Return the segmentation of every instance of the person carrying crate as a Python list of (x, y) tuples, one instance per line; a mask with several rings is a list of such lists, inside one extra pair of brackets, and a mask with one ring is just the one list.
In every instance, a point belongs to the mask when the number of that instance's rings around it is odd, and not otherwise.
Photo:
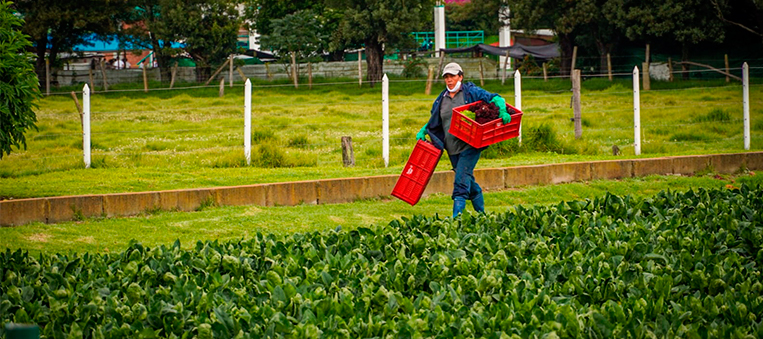
[(499, 116), (504, 124), (508, 124), (511, 118), (506, 109), (505, 100), (498, 94), (489, 92), (470, 82), (461, 83), (464, 77), (463, 70), (459, 64), (454, 62), (446, 65), (442, 72), (446, 87), (434, 101), (430, 114), (430, 119), (421, 129), (416, 136), (418, 140), (426, 140), (427, 134), (437, 148), (446, 150), (448, 154), (455, 173), (454, 188), (452, 193), (453, 205), (453, 218), (457, 217), (465, 208), (467, 200), (471, 200), (474, 210), (480, 213), (484, 213), (484, 200), (481, 188), (475, 180), (473, 172), (481, 153), (487, 147), (475, 148), (449, 133), (453, 108), (481, 100), (495, 104), (500, 110)]

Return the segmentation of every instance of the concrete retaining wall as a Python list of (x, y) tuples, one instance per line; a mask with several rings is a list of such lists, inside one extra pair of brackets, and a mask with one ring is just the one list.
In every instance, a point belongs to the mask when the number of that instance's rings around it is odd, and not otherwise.
[[(344, 203), (366, 198), (389, 197), (399, 175), (384, 175), (368, 177), (331, 179), (225, 187), (147, 192), (37, 198), (0, 201), (0, 226), (21, 225), (32, 222), (53, 223), (90, 217), (114, 217), (136, 215), (146, 211), (159, 210), (193, 211), (202, 206), (252, 205), (269, 206), (290, 206), (300, 204), (321, 204)], [(743, 168), (754, 170), (763, 170), (763, 152), (670, 157), (658, 158), (566, 163), (475, 170), (475, 177), (485, 190), (499, 190), (530, 185), (563, 183), (601, 179), (615, 179), (653, 175), (678, 174), (687, 175), (710, 168), (719, 173), (734, 173)], [(424, 194), (452, 192), (453, 171), (434, 172), (434, 174)]]

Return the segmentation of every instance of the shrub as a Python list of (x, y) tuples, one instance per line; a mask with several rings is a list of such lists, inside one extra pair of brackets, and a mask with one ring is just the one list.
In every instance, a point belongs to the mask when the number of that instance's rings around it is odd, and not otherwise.
[(711, 140), (711, 137), (703, 133), (680, 132), (672, 135), (669, 139), (673, 141), (707, 141)]
[(521, 152), (522, 148), (519, 143), (517, 137), (512, 139), (506, 140), (492, 145), (482, 152), (481, 157), (487, 159), (507, 158), (514, 154)]
[(719, 108), (712, 109), (712, 111), (705, 115), (700, 116), (695, 119), (696, 122), (728, 122), (731, 120), (731, 116), (729, 112)]
[(286, 167), (287, 165), (286, 157), (284, 153), (281, 149), (276, 146), (269, 143), (265, 143), (260, 145), (259, 145), (256, 151), (252, 156), (251, 162), (254, 166), (258, 167), (269, 168)]
[(523, 140), (524, 145), (522, 146), (529, 150), (543, 152), (549, 152), (564, 153), (564, 147), (561, 141), (558, 140), (556, 132), (551, 124), (544, 123), (536, 127), (532, 127), (528, 129)]
[(262, 142), (270, 140), (275, 141), (277, 140), (277, 138), (273, 132), (272, 130), (253, 130), (251, 138), (252, 138), (252, 142)]
[(24, 21), (14, 15), (9, 2), (2, 0), (0, 4), (0, 94), (0, 147), (0, 160), (6, 154), (10, 154), (13, 147), (26, 149), (26, 139), (24, 133), (28, 130), (36, 127), (35, 100), (41, 98), (37, 76), (31, 63), (32, 55), (25, 50), (33, 46), (20, 29)]
[(298, 135), (300, 136), (295, 136), (290, 139), (288, 145), (290, 147), (295, 148), (299, 148), (303, 149), (308, 148), (308, 137), (305, 135)]
[(422, 77), (426, 75), (426, 71), (428, 64), (424, 59), (420, 58), (410, 58), (403, 61), (402, 60), (403, 70), (400, 75), (406, 78), (417, 78)]

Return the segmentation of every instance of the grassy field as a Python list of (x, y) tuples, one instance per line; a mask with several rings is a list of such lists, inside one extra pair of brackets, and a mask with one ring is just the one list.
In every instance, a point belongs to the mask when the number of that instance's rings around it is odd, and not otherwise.
[[(386, 200), (375, 199), (343, 204), (321, 205), (303, 205), (291, 207), (268, 207), (252, 206), (210, 207), (194, 212), (155, 212), (127, 218), (96, 218), (50, 225), (35, 223), (17, 227), (0, 228), (0, 238), (4, 239), (0, 248), (29, 250), (33, 253), (58, 253), (77, 252), (104, 253), (124, 250), (131, 239), (138, 239), (146, 246), (168, 245), (179, 239), (184, 249), (191, 249), (197, 241), (212, 240), (231, 240), (251, 238), (257, 233), (286, 235), (297, 232), (310, 232), (341, 227), (346, 230), (373, 225), (385, 224), (393, 220), (418, 214), (433, 216), (450, 217), (453, 202), (448, 195), (436, 194), (423, 199), (414, 207), (396, 199)], [(700, 188), (738, 187), (742, 184), (755, 185), (763, 183), (763, 174), (746, 173), (735, 176), (717, 176), (711, 174), (691, 177), (669, 176), (655, 176), (614, 181), (595, 181), (557, 185), (535, 186), (497, 192), (487, 192), (485, 197), (487, 213), (503, 212), (517, 205), (554, 204), (564, 201), (592, 199), (607, 193), (640, 197), (649, 197), (662, 190), (684, 191)], [(472, 207), (468, 205), (466, 213), (472, 213)]]
[[(246, 166), (243, 149), (243, 87), (239, 84), (219, 98), (216, 88), (192, 88), (154, 91), (147, 93), (118, 88), (107, 93), (96, 93), (91, 97), (92, 164), (90, 169), (84, 169), (80, 120), (71, 96), (54, 95), (39, 101), (38, 130), (27, 133), (28, 149), (16, 151), (0, 160), (0, 198), (17, 198), (190, 188), (399, 173), (413, 146), (416, 132), (427, 120), (434, 95), (424, 95), (425, 82), (393, 79), (390, 85), (390, 165), (386, 168), (382, 157), (381, 86), (358, 88), (356, 81), (325, 80), (334, 83), (316, 83), (311, 90), (305, 86), (295, 89), (284, 83), (255, 82), (253, 96), (252, 165)], [(479, 164), (480, 168), (546, 163), (624, 158), (634, 158), (631, 79), (620, 79), (611, 83), (603, 78), (584, 80), (582, 94), (583, 138), (575, 141), (568, 79), (524, 79), (523, 84), (523, 142), (520, 146), (515, 139), (488, 148)], [(726, 83), (721, 80), (652, 83), (653, 90), (641, 93), (642, 157), (733, 152), (743, 152), (742, 89), (739, 83)], [(751, 89), (751, 150), (763, 150), (763, 86), (754, 84)], [(356, 164), (353, 168), (342, 168), (340, 139), (343, 135), (352, 137)], [(513, 103), (513, 80), (503, 86), (496, 80), (487, 80), (484, 88), (501, 94)], [(612, 156), (612, 145), (616, 145), (623, 151), (621, 156)], [(444, 158), (437, 170), (447, 170), (450, 166)], [(432, 92), (437, 93), (443, 84), (437, 83)]]

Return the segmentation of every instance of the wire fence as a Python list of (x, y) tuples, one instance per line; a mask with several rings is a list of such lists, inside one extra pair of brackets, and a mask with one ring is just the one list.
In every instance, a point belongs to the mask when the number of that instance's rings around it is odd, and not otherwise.
[[(204, 125), (188, 128), (168, 128), (160, 124), (150, 128), (117, 128), (104, 125), (119, 123), (110, 117), (123, 116), (153, 115), (166, 116), (182, 111), (202, 112), (230, 110), (229, 116), (243, 115), (244, 103), (237, 105), (224, 104), (207, 107), (170, 107), (154, 109), (98, 110), (90, 112), (95, 122), (91, 133), (96, 144), (91, 155), (95, 158), (175, 155), (180, 156), (211, 153), (240, 152), (243, 159), (242, 120), (240, 125)], [(359, 130), (352, 130), (353, 126), (328, 130), (330, 136), (312, 136), (308, 128), (321, 122), (300, 122), (296, 119), (280, 117), (284, 121), (283, 126), (255, 125), (261, 135), (253, 137), (255, 142), (263, 143), (279, 137), (269, 136), (283, 130), (306, 130), (301, 134), (292, 135), (290, 140), (278, 140), (301, 157), (315, 157), (314, 165), (341, 162), (341, 146), (338, 136), (346, 134), (353, 137), (354, 146), (368, 158), (379, 157), (383, 138), (378, 117), (365, 117)], [(554, 117), (569, 118), (573, 111), (559, 109), (551, 112), (533, 107), (532, 102), (553, 99), (565, 109), (570, 106), (566, 96), (569, 90), (551, 90), (539, 92), (531, 92), (524, 96), (524, 124), (535, 118)], [(354, 105), (379, 105), (371, 111), (381, 111), (380, 99), (345, 100), (339, 103), (330, 100), (310, 102), (299, 101), (256, 105), (254, 109), (263, 110), (285, 106), (306, 109), (314, 116), (328, 116), (333, 114), (322, 108), (340, 106), (345, 108)], [(589, 108), (583, 100), (585, 119), (616, 113), (631, 112), (634, 108), (627, 102), (621, 102), (617, 108), (598, 108), (597, 97), (632, 94), (631, 90), (617, 91), (591, 91), (583, 93), (583, 98), (592, 98)], [(36, 163), (67, 159), (80, 162), (83, 154), (70, 149), (68, 154), (15, 152), (4, 158), (0, 164), (24, 161)], [(737, 99), (724, 99), (701, 103), (706, 108), (720, 108), (735, 112), (734, 116), (723, 120), (724, 124), (739, 125), (745, 121), (736, 116), (742, 107), (741, 96)], [(403, 159), (415, 138), (415, 132), (409, 132), (410, 126), (400, 125), (389, 139), (393, 146), (401, 149), (398, 160)], [(677, 128), (692, 129), (699, 126), (706, 126), (709, 122), (696, 120), (666, 123), (646, 121), (643, 128)], [(55, 132), (50, 134), (42, 131), (29, 137), (30, 142), (58, 139), (66, 139), (69, 144), (82, 137), (82, 133)], [(390, 101), (394, 106), (418, 102), (430, 106), (436, 92), (427, 97), (394, 96)], [(198, 133), (206, 138), (221, 141), (219, 145), (208, 147), (204, 143), (184, 144), (177, 136)], [(647, 101), (641, 109), (645, 111), (686, 110), (695, 107), (676, 104), (651, 104)], [(588, 128), (592, 130), (632, 131), (632, 121), (622, 121), (616, 124)], [(655, 89), (653, 93), (674, 93), (680, 97), (683, 93), (711, 90), (711, 87)], [(178, 143), (175, 147), (171, 145), (160, 145), (152, 150), (147, 145), (158, 140), (149, 140), (141, 135), (155, 135), (161, 133), (161, 142)], [(142, 141), (131, 145), (120, 145), (119, 135), (134, 135)], [(396, 79), (389, 82), (402, 84), (419, 83), (426, 85), (427, 79)], [(54, 119), (71, 113), (40, 113), (40, 123), (45, 123), (45, 119)], [(313, 83), (316, 86), (358, 85), (354, 82)], [(263, 89), (294, 86), (291, 84), (256, 85), (255, 89)], [(189, 86), (170, 89), (176, 91), (205, 88), (215, 88), (219, 86)], [(761, 110), (761, 98), (752, 98), (756, 110)], [(109, 92), (142, 92), (142, 89), (109, 90)], [(617, 77), (631, 77), (633, 73), (618, 73)], [(739, 135), (720, 138), (726, 140), (738, 140)], [(522, 76), (523, 79), (544, 79), (544, 77)], [(751, 84), (749, 88), (760, 89), (763, 84)], [(168, 91), (168, 88), (157, 88), (150, 91)], [(665, 139), (665, 143), (684, 143)], [(729, 86), (742, 87), (737, 81)], [(307, 136), (305, 140), (296, 140), (302, 136)], [(510, 95), (504, 95), (510, 104)], [(107, 143), (98, 139), (110, 139)], [(98, 143), (108, 144), (114, 146), (103, 146)], [(243, 84), (234, 84), (240, 89)]]

